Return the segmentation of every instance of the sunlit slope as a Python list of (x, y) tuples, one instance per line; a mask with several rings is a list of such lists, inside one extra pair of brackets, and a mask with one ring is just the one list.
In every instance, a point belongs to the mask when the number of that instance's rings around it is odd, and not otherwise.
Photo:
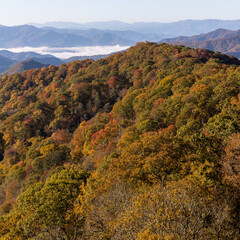
[(205, 50), (195, 50), (185, 47), (145, 42), (140, 43), (126, 51), (95, 61), (90, 60), (78, 61), (56, 67), (52, 66), (3, 77), (0, 83), (1, 134), (0, 193), (0, 236), (4, 239), (206, 239), (239, 239), (239, 152), (240, 110), (239, 106), (240, 80), (240, 62), (235, 58)]

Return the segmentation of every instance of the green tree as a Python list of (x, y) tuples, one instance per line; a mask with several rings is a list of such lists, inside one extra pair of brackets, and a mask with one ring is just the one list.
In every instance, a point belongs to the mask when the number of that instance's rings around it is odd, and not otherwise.
[(21, 216), (13, 230), (12, 230), (17, 238), (19, 232), (22, 238), (30, 238), (38, 236), (41, 240), (48, 236), (49, 238), (61, 236), (63, 237), (57, 239), (74, 239), (77, 235), (79, 222), (77, 218), (70, 214), (74, 207), (74, 203), (81, 191), (81, 186), (86, 181), (88, 174), (83, 171), (78, 171), (71, 169), (65, 169), (55, 173), (47, 179), (45, 183), (40, 182), (30, 187), (18, 197), (17, 204), (13, 216), (16, 215)]

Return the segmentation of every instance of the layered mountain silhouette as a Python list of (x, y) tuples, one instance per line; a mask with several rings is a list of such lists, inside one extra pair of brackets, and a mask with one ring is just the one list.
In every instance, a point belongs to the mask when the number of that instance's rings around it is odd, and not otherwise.
[(145, 22), (127, 23), (119, 21), (94, 22), (79, 24), (81, 23), (64, 22), (48, 22), (43, 24), (39, 24), (33, 23), (31, 24), (40, 27), (49, 27), (60, 28), (83, 29), (87, 29), (94, 28), (102, 30), (113, 30), (118, 31), (131, 30), (136, 32), (145, 33), (165, 34), (166, 35), (177, 36), (184, 35), (189, 36), (198, 34), (202, 33), (206, 33), (220, 28), (235, 30), (240, 29), (240, 20), (225, 20), (209, 19), (204, 20), (186, 20), (175, 22), (166, 23), (152, 22)]
[(230, 55), (234, 55), (234, 56), (239, 58), (240, 56), (240, 30), (234, 31), (223, 29), (218, 29), (216, 30), (206, 34), (202, 34), (190, 37), (182, 36), (174, 38), (164, 39), (159, 42), (162, 43), (167, 43), (179, 45), (182, 45), (194, 48), (201, 48), (208, 49), (213, 51), (217, 51)]
[[(118, 44), (127, 46), (132, 45), (136, 42), (119, 36), (112, 33), (106, 33), (101, 31), (100, 33), (89, 37), (81, 36), (78, 34), (68, 33), (67, 31), (63, 32), (58, 31), (53, 29), (42, 29), (29, 25), (23, 25), (21, 26), (16, 26), (10, 27), (4, 26), (0, 26), (0, 31), (1, 35), (0, 42), (0, 48), (9, 48), (29, 46), (30, 47), (66, 47), (89, 46), (93, 46), (100, 45), (98, 46), (114, 45)], [(142, 39), (143, 41), (145, 37), (143, 35)]]
[(60, 47), (83, 46), (88, 46), (93, 44), (90, 39), (84, 37), (66, 33), (61, 34), (53, 31), (45, 30), (40, 29), (33, 26), (27, 25), (23, 25), (21, 26), (16, 26), (10, 27), (4, 26), (0, 26), (0, 31), (1, 35), (0, 42), (0, 47), (4, 48), (23, 47), (23, 46), (36, 47), (44, 46), (49, 47)]
[(1, 76), (6, 75), (8, 75), (16, 73), (21, 73), (26, 70), (29, 70), (38, 68), (40, 69), (44, 67), (48, 67), (49, 65), (50, 64), (46, 64), (40, 63), (38, 62), (33, 59), (29, 59), (22, 61), (11, 67), (6, 71), (1, 74)]
[[(47, 30), (51, 30), (60, 33), (66, 33), (78, 35), (83, 36), (87, 38), (93, 39), (93, 40), (96, 44), (96, 38), (98, 39), (102, 37), (115, 36), (115, 39), (119, 39), (119, 40), (117, 44), (121, 45), (121, 39), (126, 39), (133, 42), (146, 41), (146, 40), (151, 41), (157, 41), (160, 39), (165, 38), (168, 36), (173, 36), (160, 33), (146, 33), (138, 32), (131, 30), (101, 30), (96, 28), (84, 29), (76, 29), (66, 28), (62, 29), (62, 28), (47, 27), (43, 27), (42, 29)], [(105, 45), (108, 42), (104, 42)], [(98, 43), (99, 46), (102, 43)]]
[[(117, 21), (104, 22), (80, 24), (76, 23), (56, 22), (43, 24), (25, 25), (9, 27), (0, 25), (0, 31), (1, 35), (0, 42), (0, 48), (15, 48), (27, 46), (32, 47), (65, 47), (88, 46), (112, 46), (116, 45), (129, 46), (133, 45), (137, 42), (144, 41), (152, 41), (183, 45), (195, 48), (204, 48), (214, 51), (218, 51), (240, 58), (240, 29), (240, 20), (231, 21), (217, 20), (187, 20), (173, 23), (134, 23), (130, 24)], [(95, 60), (105, 57), (109, 55), (80, 56), (72, 57), (68, 59), (60, 59), (49, 54), (43, 55), (33, 52), (25, 52), (15, 53), (5, 50), (0, 50), (0, 73), (9, 74), (8, 69), (11, 68), (10, 73), (17, 72), (21, 72), (25, 65), (37, 68), (42, 64), (59, 66), (64, 63), (79, 59), (81, 60), (91, 58)], [(165, 38), (168, 36), (179, 36), (172, 38)], [(28, 63), (31, 58), (31, 64)], [(223, 29), (227, 28), (232, 30)]]
[(111, 54), (102, 55), (104, 54), (99, 55), (87, 56), (76, 56), (66, 59), (60, 59), (53, 56), (49, 54), (43, 55), (33, 52), (27, 52), (15, 53), (5, 50), (1, 50), (0, 53), (0, 72), (1, 76), (6, 75), (24, 72), (22, 71), (38, 68), (43, 68), (41, 67), (52, 65), (59, 66), (63, 63), (69, 63), (75, 60), (79, 60), (90, 59), (97, 60), (101, 58), (105, 58)]
[(80, 24), (76, 23), (67, 23), (61, 22), (41, 24), (15, 26), (9, 27), (0, 25), (0, 34), (1, 32), (0, 45), (1, 48), (9, 48), (26, 46), (33, 47), (39, 47), (43, 46), (50, 47), (65, 47), (88, 46), (97, 46), (115, 45), (117, 44), (127, 46), (133, 45), (137, 42), (142, 41), (157, 41), (169, 37), (174, 37), (182, 35), (187, 36), (196, 35), (202, 33), (206, 33), (221, 28), (233, 30), (240, 29), (240, 20), (187, 20), (171, 23), (159, 23), (155, 22), (151, 23), (141, 23), (143, 22), (129, 24), (117, 21), (104, 22)]
[(35, 52), (24, 52), (16, 53), (9, 51), (5, 50), (1, 50), (0, 52), (0, 56), (13, 60), (15, 63), (21, 61), (28, 59), (33, 59), (36, 61), (44, 64), (59, 65), (64, 62), (58, 58), (54, 57), (53, 55), (47, 54), (42, 55)]

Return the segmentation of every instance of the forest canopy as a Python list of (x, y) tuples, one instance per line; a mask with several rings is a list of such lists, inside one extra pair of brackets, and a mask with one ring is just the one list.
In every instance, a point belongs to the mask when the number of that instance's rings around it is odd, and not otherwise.
[(2, 77), (0, 83), (0, 239), (102, 239), (107, 240), (134, 239), (138, 240), (179, 239), (240, 239), (240, 233), (240, 61), (235, 58), (206, 50), (146, 42), (140, 43), (124, 52), (120, 52), (103, 59), (77, 61), (57, 67), (51, 66)]

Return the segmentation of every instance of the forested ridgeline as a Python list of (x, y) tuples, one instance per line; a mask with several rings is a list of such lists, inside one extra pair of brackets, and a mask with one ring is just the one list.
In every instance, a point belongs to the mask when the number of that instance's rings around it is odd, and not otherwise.
[(195, 50), (182, 46), (174, 46), (146, 42), (140, 43), (126, 51), (95, 61), (91, 60), (77, 61), (57, 67), (52, 66), (7, 76), (0, 79), (0, 149), (1, 156), (0, 171), (0, 239), (67, 239), (118, 240), (203, 239), (240, 240), (240, 66), (240, 62), (236, 58), (200, 49)]

